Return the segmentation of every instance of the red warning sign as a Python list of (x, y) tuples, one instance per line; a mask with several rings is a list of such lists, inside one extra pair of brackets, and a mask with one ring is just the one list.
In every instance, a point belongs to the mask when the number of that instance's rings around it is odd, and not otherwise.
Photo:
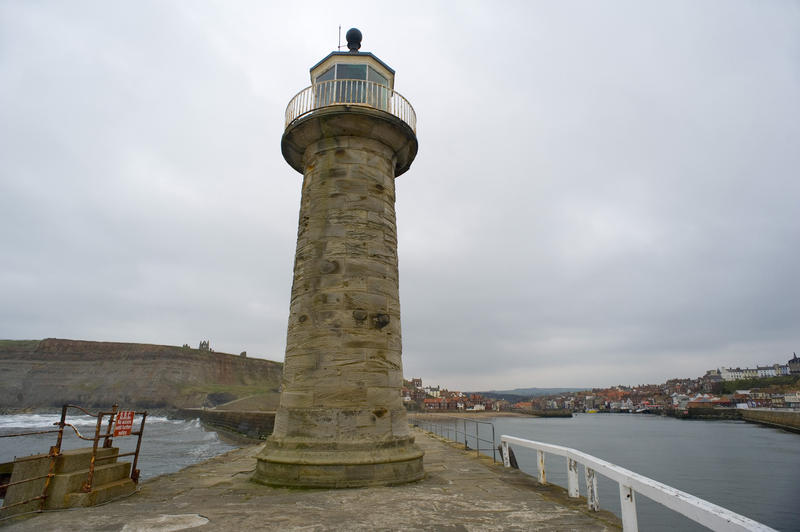
[(134, 412), (132, 411), (121, 411), (117, 413), (117, 414), (113, 436), (117, 437), (118, 436), (129, 436), (132, 431)]

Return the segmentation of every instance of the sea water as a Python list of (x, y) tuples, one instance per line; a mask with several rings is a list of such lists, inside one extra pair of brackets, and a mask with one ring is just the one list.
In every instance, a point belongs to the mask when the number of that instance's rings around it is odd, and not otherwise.
[[(198, 420), (179, 420), (158, 416), (147, 416), (137, 466), (142, 480), (176, 471), (226, 452), (237, 447), (220, 440), (216, 432), (205, 429)], [(32, 436), (0, 438), (0, 464), (21, 457), (48, 452), (49, 448), (56, 443), (57, 434), (49, 433)], [(58, 429), (53, 425), (60, 421), (60, 414), (21, 414), (17, 415), (0, 415), (0, 435), (51, 430)], [(67, 419), (83, 437), (94, 437), (97, 419), (92, 417), (69, 415)], [(70, 427), (65, 427), (62, 445), (62, 450), (91, 447), (92, 442), (81, 440)], [(120, 453), (134, 452), (136, 445), (137, 436), (127, 436), (113, 438), (114, 447), (120, 447)], [(137, 431), (141, 422), (141, 416), (135, 416), (132, 430)], [(132, 457), (126, 457), (122, 460), (132, 461)]]

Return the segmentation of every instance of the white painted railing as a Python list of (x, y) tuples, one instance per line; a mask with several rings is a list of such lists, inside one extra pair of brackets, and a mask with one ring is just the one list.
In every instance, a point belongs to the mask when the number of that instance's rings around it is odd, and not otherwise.
[(545, 453), (549, 453), (567, 458), (567, 476), (569, 497), (579, 498), (579, 464), (583, 465), (588, 507), (596, 512), (599, 508), (597, 489), (597, 473), (618, 482), (623, 530), (627, 532), (638, 530), (635, 496), (638, 493), (713, 530), (720, 531), (776, 531), (769, 527), (746, 517), (689, 494), (577, 450), (565, 447), (503, 435), (501, 439), (503, 460), (506, 467), (510, 467), (509, 444), (536, 450), (538, 467), (538, 481), (546, 485)]
[(351, 105), (368, 107), (387, 112), (399, 118), (408, 125), (416, 132), (416, 115), (412, 106), (403, 96), (383, 85), (374, 82), (362, 80), (339, 79), (322, 82), (303, 89), (292, 98), (287, 106), (285, 117), (286, 128), (295, 120), (318, 109), (335, 105)]

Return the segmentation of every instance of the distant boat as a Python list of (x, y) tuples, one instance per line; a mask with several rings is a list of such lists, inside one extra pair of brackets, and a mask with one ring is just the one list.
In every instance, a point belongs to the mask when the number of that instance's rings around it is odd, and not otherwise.
[(585, 411), (587, 412), (585, 413), (598, 413), (598, 410), (594, 409), (590, 409)]

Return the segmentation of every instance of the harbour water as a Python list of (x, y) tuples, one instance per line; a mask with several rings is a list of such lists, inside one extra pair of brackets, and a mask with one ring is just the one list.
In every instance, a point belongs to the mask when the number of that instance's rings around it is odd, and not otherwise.
[[(216, 432), (206, 430), (198, 421), (174, 420), (158, 416), (147, 416), (138, 465), (143, 480), (175, 471), (231, 450), (236, 447), (220, 440)], [(11, 461), (15, 458), (47, 452), (50, 446), (55, 445), (56, 433), (43, 435), (9, 438), (0, 438), (0, 463)], [(22, 415), (0, 415), (0, 435), (16, 433), (50, 430), (56, 428), (52, 425), (60, 420), (60, 414), (26, 414)], [(68, 421), (74, 425), (83, 436), (93, 436), (97, 419), (87, 416), (70, 416)], [(80, 440), (71, 429), (65, 428), (62, 446), (64, 450), (91, 446), (91, 442)], [(136, 437), (119, 437), (114, 439), (114, 444), (124, 452), (135, 451)], [(134, 418), (134, 429), (138, 429), (140, 417)]]
[[(743, 421), (696, 421), (649, 415), (617, 414), (577, 414), (572, 418), (492, 418), (498, 443), (502, 434), (571, 447), (577, 449), (704, 499), (782, 531), (800, 531), (800, 435)], [(692, 521), (641, 496), (637, 496), (637, 511), (640, 529), (650, 531), (707, 530)], [(599, 476), (599, 498), (601, 507), (619, 513), (619, 495), (617, 483)], [(566, 487), (566, 464), (564, 458), (547, 455), (546, 464), (548, 481)], [(522, 470), (536, 476), (536, 451), (518, 448), (513, 450)], [(485, 426), (480, 433), (481, 437), (492, 438)], [(468, 432), (474, 432), (474, 426), (468, 426)]]

